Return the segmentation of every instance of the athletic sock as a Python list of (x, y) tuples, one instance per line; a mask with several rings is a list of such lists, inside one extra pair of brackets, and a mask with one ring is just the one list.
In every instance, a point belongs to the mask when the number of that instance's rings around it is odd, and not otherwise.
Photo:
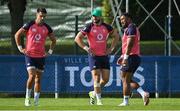
[(129, 96), (124, 96), (124, 100), (122, 101), (126, 104), (129, 104)]
[(100, 100), (101, 98), (101, 93), (97, 93), (99, 94), (96, 93), (96, 96), (97, 100)]
[(139, 92), (142, 97), (144, 97), (145, 91), (141, 88), (143, 87), (139, 87), (137, 90), (137, 92)]
[(30, 98), (31, 97), (31, 93), (32, 89), (28, 89), (27, 87), (26, 92), (26, 98)]
[(38, 101), (39, 100), (40, 92), (34, 92), (34, 101)]
[(96, 96), (96, 92), (94, 90), (93, 92), (93, 96)]

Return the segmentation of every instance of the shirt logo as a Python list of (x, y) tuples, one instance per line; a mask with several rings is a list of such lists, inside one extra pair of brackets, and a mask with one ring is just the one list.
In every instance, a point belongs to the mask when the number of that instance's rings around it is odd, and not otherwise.
[(106, 31), (103, 27), (103, 33), (107, 32)]
[(36, 29), (34, 28), (32, 28), (32, 32), (36, 32)]
[(98, 34), (97, 37), (97, 38), (100, 42), (103, 38), (103, 35), (102, 34)]
[(98, 32), (96, 31), (98, 30), (93, 30), (94, 33)]
[(36, 34), (35, 36), (35, 40), (33, 40), (37, 43), (40, 42), (41, 36), (40, 34)]

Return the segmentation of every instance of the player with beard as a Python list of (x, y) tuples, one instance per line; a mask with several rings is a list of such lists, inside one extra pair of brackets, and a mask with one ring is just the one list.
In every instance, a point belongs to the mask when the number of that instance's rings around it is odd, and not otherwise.
[(144, 103), (144, 105), (148, 105), (149, 101), (149, 93), (144, 91), (139, 85), (138, 83), (133, 80), (132, 79), (133, 75), (138, 67), (139, 67), (141, 61), (140, 56), (140, 33), (138, 29), (134, 23), (132, 22), (132, 18), (130, 14), (129, 13), (125, 13), (120, 16), (120, 20), (121, 24), (124, 29), (124, 33), (122, 39), (122, 54), (120, 58), (118, 60), (118, 64), (122, 65), (121, 66), (121, 77), (123, 85), (123, 94), (124, 98), (122, 103), (118, 106), (125, 106), (129, 105), (129, 98), (131, 90), (132, 89), (136, 89), (138, 93), (142, 96)]
[[(94, 80), (94, 91), (90, 91), (89, 93), (90, 99), (90, 103), (91, 105), (95, 104), (95, 97), (97, 100), (97, 105), (103, 105), (101, 99), (101, 90), (109, 80), (110, 70), (110, 66), (109, 59), (108, 55), (113, 51), (119, 39), (119, 34), (118, 36), (117, 30), (113, 29), (113, 27), (103, 22), (101, 16), (102, 18), (102, 12), (101, 8), (97, 7), (99, 8), (94, 9), (92, 13), (92, 23), (88, 24), (79, 32), (75, 38), (75, 42), (83, 49), (88, 53), (88, 55), (89, 65), (93, 80)], [(107, 47), (107, 42), (109, 38), (109, 37), (113, 37), (110, 47)], [(87, 38), (88, 42), (88, 45), (87, 45), (83, 42), (83, 38)]]

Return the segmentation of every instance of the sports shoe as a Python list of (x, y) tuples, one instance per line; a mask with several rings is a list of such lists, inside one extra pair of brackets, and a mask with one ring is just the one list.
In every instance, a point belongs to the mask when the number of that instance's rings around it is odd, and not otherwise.
[(145, 107), (147, 105), (148, 105), (150, 100), (149, 99), (149, 93), (147, 92), (145, 92), (143, 99)]
[(34, 100), (34, 106), (38, 106), (39, 104), (38, 100)]
[(26, 98), (25, 101), (25, 106), (31, 106), (31, 103), (29, 98)]
[(103, 105), (101, 100), (97, 100), (97, 105)]
[(127, 104), (123, 102), (124, 103), (122, 103), (117, 106), (128, 106), (130, 104)]
[(91, 91), (89, 92), (90, 102), (89, 100), (90, 104), (90, 105), (94, 105), (95, 103), (95, 96), (93, 95), (93, 91)]

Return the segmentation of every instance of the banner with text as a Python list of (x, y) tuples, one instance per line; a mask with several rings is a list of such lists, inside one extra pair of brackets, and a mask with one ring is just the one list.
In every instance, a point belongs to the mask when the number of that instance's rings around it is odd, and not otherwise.
[[(87, 56), (82, 56), (68, 55), (66, 56), (53, 56), (47, 57), (46, 62), (45, 71), (42, 77), (42, 91), (51, 93), (55, 92), (70, 93), (82, 93), (87, 92), (93, 89), (93, 80), (89, 69)], [(180, 57), (175, 57), (153, 56), (143, 56), (141, 64), (138, 68), (134, 75), (133, 79), (139, 83), (144, 89), (150, 92), (180, 92), (180, 86), (179, 88), (180, 80)], [(27, 77), (27, 73), (23, 56), (0, 56), (0, 92), (25, 92), (26, 83)], [(110, 76), (109, 81), (103, 89), (103, 91), (109, 93), (118, 92), (122, 92), (122, 85), (120, 75), (120, 66), (116, 64), (117, 58), (119, 57), (110, 56), (110, 66), (111, 64), (110, 72)]]

